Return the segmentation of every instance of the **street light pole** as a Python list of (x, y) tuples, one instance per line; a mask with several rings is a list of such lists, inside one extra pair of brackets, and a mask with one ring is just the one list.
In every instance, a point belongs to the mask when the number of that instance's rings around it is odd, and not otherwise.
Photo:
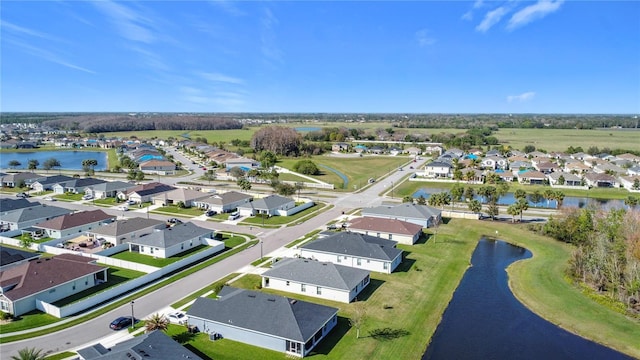
[(134, 327), (135, 322), (134, 311), (134, 301), (131, 301), (131, 329), (135, 328)]
[(264, 241), (260, 240), (260, 258), (262, 261), (263, 257), (263, 242)]

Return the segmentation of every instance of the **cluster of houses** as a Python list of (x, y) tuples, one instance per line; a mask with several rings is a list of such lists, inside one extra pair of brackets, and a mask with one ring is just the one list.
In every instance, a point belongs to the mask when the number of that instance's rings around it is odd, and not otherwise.
[(506, 155), (497, 150), (492, 150), (485, 153), (478, 151), (472, 151), (466, 152), (459, 149), (449, 149), (434, 160), (425, 165), (422, 176), (429, 179), (452, 180), (463, 180), (479, 183), (484, 182), (489, 173), (494, 173), (506, 182), (517, 181), (524, 184), (531, 184), (550, 185), (554, 187), (588, 188), (597, 187), (616, 188), (621, 187), (631, 191), (640, 191), (640, 156), (628, 153), (617, 155), (604, 154), (592, 155), (581, 153), (568, 154), (557, 152), (545, 153), (537, 151), (526, 153), (515, 150)]
[[(263, 288), (350, 304), (370, 284), (372, 271), (390, 275), (403, 261), (403, 252), (395, 246), (399, 243), (411, 245), (418, 241), (424, 228), (439, 222), (441, 214), (439, 210), (424, 205), (402, 204), (390, 206), (385, 205), (363, 210), (362, 217), (353, 219), (348, 224), (347, 231), (323, 232), (319, 238), (304, 244), (297, 249), (296, 257), (284, 258), (274, 262), (271, 268), (260, 275)], [(187, 312), (189, 325), (209, 334), (213, 339), (221, 337), (301, 357), (308, 355), (330, 332), (337, 324), (337, 308), (268, 293), (225, 286), (219, 293), (216, 300), (203, 297), (198, 298)]]
[(175, 164), (164, 156), (155, 146), (146, 143), (142, 143), (130, 148), (121, 147), (124, 156), (127, 156), (137, 163), (139, 170), (146, 174), (170, 175), (175, 174), (177, 168)]
[[(383, 146), (375, 143), (368, 146), (363, 143), (357, 143), (355, 144), (343, 142), (333, 143), (331, 148), (332, 152), (352, 152), (362, 154), (389, 155), (394, 156), (403, 155), (416, 156), (435, 153), (439, 154), (443, 151), (441, 143), (424, 143), (423, 148), (415, 146), (401, 147), (395, 145), (389, 146)], [(400, 142), (390, 142), (393, 144), (397, 144)]]

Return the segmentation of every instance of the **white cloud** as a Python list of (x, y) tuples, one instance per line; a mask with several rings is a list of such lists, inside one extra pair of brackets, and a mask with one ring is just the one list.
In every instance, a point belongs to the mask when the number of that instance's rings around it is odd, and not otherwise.
[(273, 60), (278, 62), (282, 61), (282, 55), (281, 51), (277, 46), (276, 35), (274, 27), (278, 25), (279, 21), (270, 9), (266, 8), (261, 19), (261, 49), (264, 56), (268, 59)]
[(218, 73), (207, 73), (203, 72), (198, 74), (209, 81), (218, 82), (220, 82), (234, 84), (244, 84), (244, 80), (239, 78), (233, 77)]
[(511, 103), (512, 102), (524, 102), (532, 100), (535, 97), (536, 93), (531, 91), (530, 92), (526, 92), (518, 95), (511, 95), (507, 96), (507, 102)]
[(42, 32), (13, 24), (4, 20), (0, 20), (0, 27), (7, 31), (15, 34), (26, 35), (33, 37), (36, 37), (48, 40), (63, 42), (64, 40), (58, 38)]
[(422, 47), (434, 44), (436, 40), (432, 35), (431, 37), (431, 32), (427, 29), (422, 29), (418, 31), (417, 31), (415, 35), (417, 41), (420, 47), (421, 46)]
[(70, 62), (56, 54), (50, 51), (37, 47), (21, 42), (15, 41), (11, 39), (6, 41), (15, 45), (23, 49), (27, 53), (53, 63), (72, 69), (77, 70), (88, 73), (95, 74), (96, 72), (92, 70), (76, 65)]
[(156, 38), (151, 29), (153, 22), (148, 18), (128, 7), (121, 4), (110, 1), (96, 1), (91, 2), (112, 21), (120, 35), (129, 40), (147, 43), (151, 43), (155, 42)]
[(479, 8), (483, 6), (484, 5), (484, 1), (482, 0), (476, 0), (474, 3), (473, 8)]
[(245, 13), (236, 6), (233, 2), (224, 0), (211, 0), (210, 3), (215, 5), (221, 8), (230, 15), (239, 16), (245, 15)]
[(564, 0), (540, 0), (536, 3), (528, 6), (515, 13), (510, 19), (507, 25), (507, 30), (512, 30), (525, 25), (535, 20), (540, 19), (558, 10), (561, 6)]
[(488, 12), (487, 12), (481, 23), (476, 27), (476, 31), (482, 32), (486, 32), (493, 26), (499, 22), (503, 16), (509, 12), (508, 8), (502, 6)]
[(462, 15), (461, 19), (465, 20), (470, 21), (473, 19), (473, 13), (472, 11), (468, 11)]

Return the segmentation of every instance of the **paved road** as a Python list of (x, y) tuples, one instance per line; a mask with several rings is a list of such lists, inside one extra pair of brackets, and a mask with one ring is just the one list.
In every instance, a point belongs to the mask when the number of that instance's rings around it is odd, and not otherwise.
[[(262, 250), (265, 255), (304, 235), (317, 228), (324, 228), (326, 223), (341, 216), (342, 212), (357, 208), (379, 205), (383, 202), (379, 194), (389, 190), (392, 184), (397, 185), (403, 177), (408, 176), (409, 170), (392, 172), (387, 178), (376, 181), (373, 185), (359, 193), (344, 194), (336, 197), (321, 197), (322, 201), (332, 203), (334, 207), (296, 226), (273, 229), (265, 229), (254, 227), (250, 229), (233, 225), (194, 220), (197, 225), (209, 228), (258, 235), (263, 242)], [(135, 318), (143, 318), (164, 308), (191, 293), (229, 274), (237, 271), (260, 257), (260, 246), (254, 246), (226, 259), (151, 293), (135, 299), (134, 310)], [(116, 309), (90, 319), (79, 325), (36, 338), (4, 344), (0, 348), (0, 358), (6, 358), (16, 353), (19, 349), (35, 346), (46, 352), (58, 352), (75, 349), (98, 342), (99, 340), (114, 334), (107, 326), (115, 317), (131, 315), (131, 304), (126, 304)], [(126, 216), (147, 216), (163, 220), (169, 217), (160, 215), (132, 212)], [(88, 205), (56, 202), (62, 206), (77, 209), (86, 209)], [(103, 208), (106, 212), (116, 215), (122, 215), (120, 211)], [(412, 165), (417, 169), (423, 164), (424, 159)]]

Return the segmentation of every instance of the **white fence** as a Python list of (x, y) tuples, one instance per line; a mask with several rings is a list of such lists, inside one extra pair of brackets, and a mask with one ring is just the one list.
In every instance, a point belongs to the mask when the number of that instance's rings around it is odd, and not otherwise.
[(452, 218), (473, 219), (477, 220), (480, 219), (480, 214), (476, 213), (460, 211), (444, 210), (443, 210), (441, 214), (442, 217)]
[[(301, 182), (303, 183), (305, 188), (312, 188), (329, 189), (333, 190), (336, 186), (333, 184), (326, 183), (306, 182)], [(281, 181), (284, 183), (291, 184), (289, 185), (294, 185), (299, 182), (291, 181)]]
[(286, 210), (279, 210), (280, 216), (288, 216), (292, 215), (309, 208), (313, 206), (314, 206), (315, 203), (313, 201), (309, 201), (302, 204), (293, 208)]
[[(86, 310), (109, 300), (127, 292), (135, 289), (160, 278), (176, 270), (201, 260), (223, 250), (225, 246), (223, 242), (212, 239), (204, 239), (202, 243), (211, 247), (196, 253), (186, 258), (171, 264), (162, 268), (156, 268), (151, 266), (125, 261), (122, 262), (123, 267), (134, 270), (143, 269), (149, 270), (152, 268), (156, 270), (138, 278), (133, 279), (117, 286), (96, 294), (92, 296), (62, 307), (58, 307), (36, 299), (36, 306), (39, 310), (56, 317), (61, 318), (69, 316)], [(105, 263), (117, 259), (113, 259), (100, 255), (79, 253), (78, 255), (91, 257)], [(48, 247), (47, 252), (51, 250), (57, 252), (66, 250), (57, 248)]]

